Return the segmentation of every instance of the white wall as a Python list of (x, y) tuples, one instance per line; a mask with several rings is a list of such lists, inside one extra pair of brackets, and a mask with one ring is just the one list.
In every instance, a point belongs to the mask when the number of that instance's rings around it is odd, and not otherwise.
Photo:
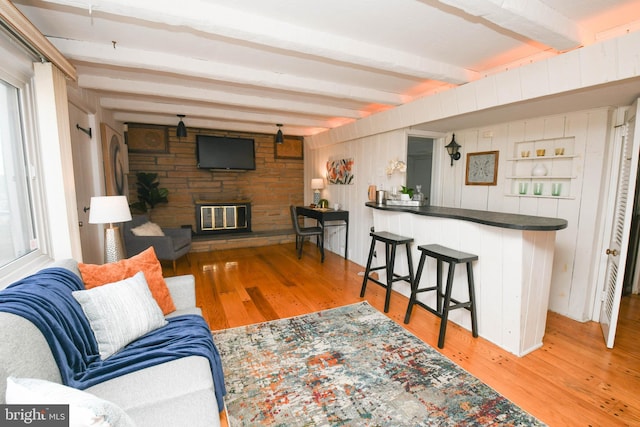
[[(89, 125), (92, 131), (90, 141), (86, 141), (86, 135), (82, 134), (80, 140), (83, 148), (80, 152), (80, 156), (85, 155), (89, 159), (82, 159), (93, 166), (80, 175), (83, 179), (80, 187), (76, 188), (77, 203), (82, 207), (89, 206), (91, 196), (97, 196), (106, 195), (103, 156), (103, 138), (101, 132), (101, 123), (105, 123), (121, 135), (123, 134), (123, 124), (114, 120), (111, 111), (102, 109), (97, 95), (91, 91), (79, 88), (75, 82), (69, 82), (67, 86), (68, 102), (77, 108), (73, 111), (80, 111), (82, 115), (87, 117)], [(83, 262), (90, 263), (102, 263), (104, 256), (104, 224), (88, 224), (89, 213), (78, 209), (78, 220), (83, 222), (83, 227), (80, 235), (82, 242)], [(123, 152), (123, 159), (125, 169), (125, 181), (128, 170), (127, 152)], [(71, 132), (79, 133), (75, 126), (76, 122), (71, 122)], [(79, 154), (74, 152), (74, 158)], [(71, 148), (75, 149), (73, 143)]]
[[(314, 198), (311, 188), (311, 178), (325, 177), (325, 187), (322, 191), (322, 198), (328, 199), (331, 207), (335, 203), (340, 203), (344, 209), (349, 211), (350, 221), (348, 258), (361, 265), (365, 265), (369, 243), (369, 230), (373, 223), (373, 218), (369, 208), (364, 207), (368, 197), (368, 185), (375, 185), (386, 189), (404, 184), (404, 176), (397, 173), (388, 178), (384, 170), (390, 160), (401, 159), (406, 161), (407, 137), (404, 129), (392, 132), (368, 137), (346, 143), (323, 147), (313, 150), (305, 149), (305, 203), (310, 204)], [(345, 158), (353, 158), (355, 179), (352, 185), (328, 185), (326, 178), (326, 162)], [(330, 227), (326, 233), (325, 248), (339, 254), (344, 254), (344, 232), (342, 227)]]
[[(448, 140), (440, 139), (434, 153), (435, 168), (433, 205), (437, 205), (564, 218), (568, 220), (568, 228), (557, 233), (550, 302), (550, 310), (581, 321), (587, 320), (591, 317), (593, 296), (596, 284), (596, 268), (599, 257), (594, 248), (600, 234), (598, 210), (608, 150), (608, 142), (612, 127), (612, 109), (597, 109), (495, 125), (488, 128), (461, 129), (454, 130), (457, 142), (462, 145), (462, 158), (450, 167), (450, 159), (441, 148)], [(355, 183), (351, 185), (331, 185), (323, 190), (323, 196), (332, 203), (339, 202), (350, 212), (350, 226), (349, 259), (361, 265), (365, 264), (370, 242), (368, 234), (372, 223), (372, 212), (363, 205), (367, 200), (367, 188), (370, 183), (386, 188), (404, 183), (405, 177), (398, 174), (389, 177), (383, 172), (389, 160), (406, 157), (407, 129), (390, 132), (305, 151), (305, 180), (309, 182), (312, 177), (323, 176), (327, 160), (352, 157), (355, 161)], [(511, 191), (511, 180), (505, 179), (513, 167), (514, 147), (519, 141), (572, 137), (574, 142), (573, 174), (577, 177), (571, 183), (571, 199), (523, 198), (507, 196)], [(466, 153), (499, 150), (498, 186), (464, 186)], [(340, 254), (344, 248), (338, 228), (329, 232), (326, 245), (329, 250)], [(306, 188), (306, 201), (311, 201), (312, 195), (310, 188)], [(416, 242), (417, 246), (429, 242)]]

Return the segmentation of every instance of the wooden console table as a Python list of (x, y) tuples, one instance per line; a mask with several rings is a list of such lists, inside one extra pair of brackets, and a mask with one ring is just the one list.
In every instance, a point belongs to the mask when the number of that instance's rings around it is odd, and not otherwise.
[[(299, 214), (309, 218), (316, 219), (323, 227), (328, 226), (345, 226), (345, 251), (344, 258), (348, 259), (348, 240), (349, 218), (349, 211), (320, 208), (313, 208), (306, 206), (298, 206), (297, 209)], [(343, 223), (326, 225), (325, 222), (329, 222), (331, 221), (343, 221)]]

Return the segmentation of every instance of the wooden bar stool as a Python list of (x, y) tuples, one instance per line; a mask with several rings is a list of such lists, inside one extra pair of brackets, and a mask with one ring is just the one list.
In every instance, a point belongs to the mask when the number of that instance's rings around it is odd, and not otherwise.
[[(380, 232), (375, 232), (371, 231), (370, 236), (372, 237), (370, 250), (364, 276), (360, 297), (364, 297), (368, 280), (370, 280), (386, 289), (384, 312), (388, 312), (391, 293), (393, 283), (397, 281), (407, 281), (413, 289), (413, 282), (414, 276), (410, 245), (413, 241), (413, 238), (405, 237), (384, 231)], [(409, 274), (402, 276), (394, 273), (394, 268), (397, 245), (405, 245), (407, 257)], [(385, 265), (375, 267), (371, 267), (372, 260), (375, 252), (375, 246), (377, 241), (385, 243)], [(382, 269), (386, 269), (386, 284), (377, 279), (370, 276), (371, 272)]]
[[(472, 333), (473, 337), (478, 337), (475, 298), (475, 293), (472, 262), (478, 260), (479, 256), (455, 250), (436, 244), (418, 246), (421, 256), (413, 285), (409, 302), (404, 321), (405, 325), (409, 322), (414, 304), (417, 304), (441, 318), (438, 342), (438, 348), (443, 348), (449, 311), (463, 307), (471, 312)], [(451, 297), (455, 267), (462, 262), (466, 264), (469, 298), (468, 302), (461, 302)], [(436, 285), (419, 290), (419, 284), (425, 261), (427, 256), (437, 259)], [(436, 291), (437, 308), (435, 309), (422, 302), (417, 300), (417, 293)], [(443, 293), (442, 282), (442, 262), (447, 262), (449, 266), (446, 287)]]

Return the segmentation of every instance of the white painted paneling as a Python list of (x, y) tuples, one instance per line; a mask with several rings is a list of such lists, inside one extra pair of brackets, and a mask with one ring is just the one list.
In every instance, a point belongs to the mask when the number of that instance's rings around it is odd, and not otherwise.
[(622, 56), (623, 60), (616, 61), (615, 65), (618, 67), (616, 75), (617, 74), (618, 78), (630, 78), (638, 75), (640, 68), (640, 55), (624, 55), (624, 52), (630, 52), (634, 50), (637, 52), (637, 48), (640, 44), (640, 32), (636, 31), (626, 35), (625, 37), (621, 38), (616, 41), (618, 48), (618, 54)]
[[(437, 180), (441, 183), (440, 199), (431, 200), (434, 205), (490, 210), (565, 218), (569, 227), (556, 233), (555, 254), (549, 302), (551, 310), (581, 321), (585, 320), (592, 309), (592, 295), (596, 279), (593, 249), (598, 232), (598, 212), (602, 170), (610, 125), (608, 109), (598, 109), (506, 123), (487, 128), (455, 129), (456, 139), (462, 146), (462, 158), (451, 167), (448, 155), (434, 156), (435, 162), (442, 162)], [(393, 183), (404, 182), (404, 176), (398, 174), (388, 179), (383, 171), (389, 159), (402, 158), (406, 155), (406, 135), (404, 131), (386, 133), (318, 149), (308, 149), (305, 153), (305, 169), (323, 170), (326, 160), (353, 154), (356, 162), (356, 184), (343, 189), (339, 196), (332, 187), (323, 193), (331, 202), (333, 197), (340, 197), (340, 201), (350, 212), (350, 259), (363, 266), (366, 262), (369, 244), (369, 229), (372, 223), (371, 209), (364, 207), (368, 185), (373, 180), (376, 185), (383, 184), (388, 190)], [(573, 149), (578, 156), (572, 159), (572, 164), (571, 199), (511, 197), (505, 195), (507, 186), (505, 177), (512, 166), (505, 160), (515, 155), (513, 146), (518, 142), (547, 138), (570, 138), (574, 145)], [(484, 186), (466, 186), (464, 183), (466, 152), (500, 150), (498, 185), (489, 189)], [(492, 244), (510, 251), (516, 250), (503, 242), (501, 246), (489, 238), (482, 244)], [(330, 239), (330, 250), (340, 253), (340, 248)], [(494, 133), (492, 138), (482, 138), (485, 129)], [(421, 242), (416, 237), (416, 245), (430, 242), (426, 234)], [(306, 200), (311, 200), (311, 189), (307, 188)], [(513, 273), (506, 265), (502, 275)], [(451, 137), (449, 133), (444, 143), (448, 143)], [(491, 301), (495, 297), (482, 295)]]
[(602, 143), (607, 140), (611, 126), (612, 111), (604, 110), (591, 111), (587, 117), (587, 124), (588, 132), (585, 132), (585, 142), (584, 161), (579, 164), (585, 172), (578, 174), (579, 178), (575, 180), (578, 188), (581, 192), (579, 216), (580, 225), (576, 237), (575, 247), (581, 250), (575, 254), (575, 271), (573, 277), (573, 283), (583, 283), (584, 287), (572, 286), (572, 293), (567, 311), (575, 318), (582, 321), (590, 320), (592, 309), (589, 304), (595, 290), (596, 284), (593, 278), (596, 274), (596, 264), (593, 260), (599, 256), (595, 249), (597, 245), (598, 237), (595, 233), (578, 232), (584, 227), (592, 227), (595, 231), (599, 215), (604, 214), (603, 209), (607, 208), (599, 199), (600, 188), (603, 184), (603, 176), (605, 168), (605, 160), (608, 144)]
[(580, 58), (578, 52), (568, 52), (567, 54), (554, 58), (554, 60), (547, 60), (549, 72), (549, 90), (554, 93), (555, 93), (578, 89), (580, 86), (580, 80), (575, 76), (578, 76), (580, 71)]
[[(522, 232), (515, 230), (510, 230), (504, 229), (501, 234), (502, 240), (502, 246), (498, 248), (498, 253), (503, 257), (501, 261), (502, 267), (502, 275), (499, 288), (502, 298), (503, 303), (501, 317), (502, 328), (501, 332), (501, 341), (504, 348), (517, 348), (520, 344), (521, 312), (522, 303), (520, 286), (525, 278), (525, 273), (523, 269), (524, 256), (522, 242)], [(483, 253), (483, 259), (487, 254)]]
[[(526, 232), (489, 226), (455, 219), (420, 216), (413, 214), (373, 210), (375, 229), (382, 229), (401, 235), (414, 237), (412, 256), (416, 270), (420, 256), (419, 245), (435, 243), (477, 255), (479, 259), (473, 265), (477, 301), (478, 335), (515, 354), (521, 356), (541, 346), (545, 326), (553, 252), (553, 240), (555, 232)], [(460, 264), (454, 270), (454, 285), (452, 297), (461, 301), (469, 300), (465, 264)], [(434, 286), (436, 279), (436, 261), (428, 257), (419, 283), (420, 288)], [(467, 329), (471, 330), (470, 313), (466, 310), (454, 310), (449, 313), (449, 321), (456, 323)], [(407, 272), (405, 248), (398, 248), (395, 272), (402, 275)], [(419, 294), (418, 299), (436, 308), (435, 292)], [(398, 282), (393, 285), (394, 290), (406, 296), (410, 295), (408, 283)], [(378, 257), (376, 265), (381, 265), (384, 246), (380, 243), (377, 247)], [(443, 286), (447, 281), (448, 264), (443, 263)]]
[(522, 88), (522, 94), (524, 98), (534, 98), (549, 93), (550, 87), (549, 79), (548, 60), (544, 60), (542, 61), (538, 61), (521, 68)]
[(542, 285), (550, 282), (554, 245), (555, 232), (528, 232), (523, 232), (523, 275), (521, 325), (522, 331), (519, 347), (524, 354), (541, 347), (545, 330), (549, 295), (549, 286)]
[[(305, 184), (305, 203), (312, 203), (313, 193), (310, 184), (312, 178), (321, 177), (325, 178), (325, 187), (320, 195), (328, 200), (331, 207), (336, 202), (341, 204), (343, 209), (348, 210), (350, 214), (349, 241), (349, 259), (364, 266), (368, 254), (369, 244), (369, 230), (373, 223), (371, 211), (364, 206), (368, 199), (368, 186), (372, 184), (388, 190), (393, 186), (405, 184), (405, 178), (403, 174), (396, 173), (390, 177), (386, 176), (385, 169), (390, 159), (406, 159), (406, 134), (403, 130), (373, 136), (352, 142), (328, 146), (313, 150), (306, 147), (305, 154)], [(326, 161), (353, 157), (355, 178), (353, 185), (329, 185), (326, 181)], [(344, 231), (342, 227), (332, 227), (327, 229), (326, 249), (340, 255), (344, 255)]]
[(543, 138), (546, 139), (561, 138), (565, 136), (565, 128), (566, 116), (552, 116), (544, 119), (544, 123)]

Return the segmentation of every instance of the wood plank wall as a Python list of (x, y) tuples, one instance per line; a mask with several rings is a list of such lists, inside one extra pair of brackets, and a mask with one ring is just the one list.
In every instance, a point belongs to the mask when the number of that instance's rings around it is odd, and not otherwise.
[[(132, 200), (136, 200), (136, 172), (158, 172), (160, 186), (169, 189), (169, 203), (160, 205), (152, 212), (153, 220), (162, 226), (175, 227), (191, 225), (195, 231), (195, 200), (212, 200), (217, 201), (240, 200), (250, 200), (252, 204), (252, 231), (286, 230), (292, 227), (288, 208), (290, 204), (301, 204), (303, 200), (303, 159), (276, 159), (274, 155), (274, 135), (246, 133), (195, 128), (187, 128), (187, 137), (177, 139), (175, 127), (169, 127), (168, 153), (129, 153), (129, 172), (128, 176), (129, 188)], [(255, 139), (256, 161), (256, 171), (213, 171), (197, 169), (196, 163), (196, 134), (250, 138)]]
[[(446, 138), (436, 139), (434, 150), (434, 176), (432, 192), (432, 204), (436, 205), (566, 218), (570, 227), (557, 233), (550, 303), (551, 310), (580, 321), (590, 319), (599, 265), (597, 249), (594, 244), (597, 240), (600, 226), (599, 207), (605, 198), (601, 192), (607, 169), (613, 111), (603, 108), (467, 129), (451, 129), (461, 146), (462, 158), (452, 166), (444, 148)], [(350, 213), (351, 225), (349, 247), (351, 260), (361, 265), (365, 265), (369, 241), (368, 233), (372, 223), (372, 213), (365, 206), (368, 184), (374, 184), (388, 189), (405, 183), (405, 177), (396, 173), (387, 178), (384, 167), (393, 159), (406, 159), (407, 139), (414, 131), (410, 129), (399, 130), (308, 150), (305, 154), (305, 181), (322, 172), (327, 160), (353, 157), (355, 162), (355, 181), (354, 185), (328, 186), (322, 193), (331, 203), (339, 201)], [(513, 183), (507, 176), (513, 173), (510, 158), (514, 158), (519, 142), (555, 138), (571, 138), (576, 156), (572, 161), (571, 198), (563, 199), (514, 197), (510, 194)], [(498, 181), (496, 186), (465, 186), (466, 153), (499, 150)], [(328, 236), (325, 247), (339, 254), (343, 247), (337, 232)], [(307, 199), (311, 194), (311, 189), (305, 189)], [(422, 245), (429, 242), (415, 242)]]

